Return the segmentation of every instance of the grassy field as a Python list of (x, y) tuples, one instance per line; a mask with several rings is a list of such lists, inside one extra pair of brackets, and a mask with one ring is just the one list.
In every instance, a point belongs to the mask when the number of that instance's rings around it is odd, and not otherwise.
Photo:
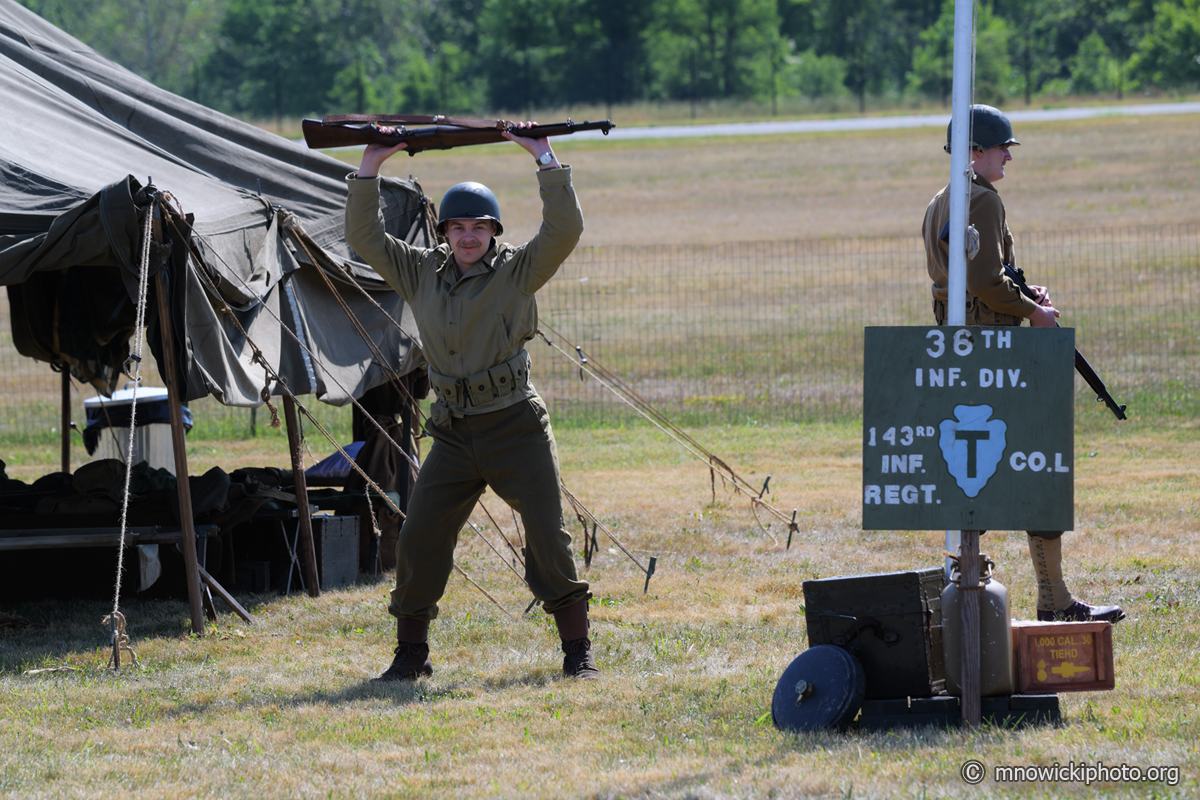
[[(783, 135), (760, 137), (597, 142), (554, 141), (556, 152), (574, 167), (574, 179), (587, 224), (582, 245), (702, 243), (836, 237), (918, 235), (928, 200), (949, 181), (949, 157), (943, 152), (944, 130), (929, 128), (878, 132)], [(1143, 118), (1112, 117), (1065, 123), (1022, 124), (1015, 132), (1022, 143), (998, 188), (1005, 200), (1009, 223), (1019, 239), (1023, 231), (1194, 221), (1200, 190), (1200, 114)], [(490, 186), (500, 199), (507, 240), (521, 243), (535, 232), (541, 209), (528, 157), (512, 144), (394, 157), (384, 165), (385, 174), (416, 177), (435, 202), (453, 183), (474, 179)]]
[[(1099, 426), (1077, 437), (1076, 530), (1066, 540), (1068, 582), (1084, 599), (1124, 604), (1130, 617), (1115, 627), (1117, 689), (1109, 693), (1061, 694), (1064, 724), (1035, 729), (784, 735), (773, 729), (768, 712), (775, 681), (806, 643), (800, 584), (810, 578), (932, 566), (940, 563), (940, 532), (868, 533), (859, 529), (860, 450), (857, 426), (707, 428), (691, 432), (754, 482), (772, 475), (770, 501), (786, 513), (798, 507), (801, 534), (788, 551), (757, 527), (744, 501), (719, 488), (713, 503), (707, 470), (651, 430), (561, 432), (564, 479), (640, 559), (660, 557), (648, 595), (638, 570), (606, 541), (586, 576), (593, 586), (593, 636), (605, 680), (593, 686), (560, 680), (555, 632), (540, 610), (521, 618), (528, 597), (513, 575), (471, 534), (463, 535), (458, 562), (518, 619), (513, 622), (466, 582), (454, 577), (431, 635), (436, 675), (415, 685), (376, 687), (366, 681), (388, 664), (393, 628), (385, 612), (387, 582), (327, 593), (320, 598), (249, 597), (254, 625), (223, 612), (204, 638), (189, 638), (182, 603), (127, 601), (124, 607), (141, 666), (105, 670), (104, 601), (13, 604), (4, 609), (36, 625), (0, 638), (0, 795), (18, 797), (689, 797), (975, 797), (983, 793), (1019, 797), (1194, 797), (1200, 789), (1200, 623), (1199, 444), (1195, 425), (1156, 430), (1137, 424)], [(970, 758), (991, 766), (1078, 762), (1179, 767), (1179, 785), (1151, 784), (969, 786), (959, 776), (959, 765)], [(1034, 614), (1034, 593), (1023, 533), (990, 533), (982, 545), (997, 561), (1018, 619)], [(188, 447), (195, 468), (283, 457), (278, 438), (262, 437), (254, 453), (232, 452), (219, 442)], [(73, 670), (26, 675), (24, 671), (67, 666)]]
[[(124, 602), (140, 667), (106, 670), (104, 600), (6, 604), (0, 611), (32, 623), (0, 624), (0, 797), (483, 797), (776, 798), (1093, 797), (1194, 797), (1200, 794), (1200, 432), (1195, 421), (1117, 424), (1093, 410), (1076, 427), (1076, 529), (1066, 540), (1068, 582), (1085, 600), (1123, 603), (1130, 617), (1115, 628), (1117, 687), (1112, 693), (1062, 694), (1064, 725), (1037, 729), (782, 735), (772, 727), (768, 708), (778, 675), (806, 645), (801, 582), (810, 578), (940, 565), (941, 532), (867, 532), (860, 530), (861, 454), (859, 424), (709, 426), (691, 433), (757, 485), (771, 475), (770, 502), (786, 514), (797, 508), (801, 534), (788, 551), (778, 526), (761, 531), (745, 502), (719, 487), (713, 500), (707, 470), (649, 428), (558, 430), (565, 481), (641, 560), (657, 555), (660, 565), (645, 595), (642, 574), (609, 542), (585, 574), (593, 586), (593, 631), (604, 682), (583, 686), (559, 680), (556, 634), (540, 610), (521, 617), (529, 598), (511, 572), (471, 533), (462, 535), (458, 562), (516, 618), (511, 620), (466, 582), (454, 577), (432, 635), (435, 676), (411, 686), (377, 687), (366, 682), (388, 664), (394, 628), (385, 612), (387, 581), (309, 597), (247, 597), (254, 625), (224, 612), (203, 638), (188, 637), (186, 609), (180, 602)], [(929, 198), (948, 178), (940, 131), (923, 131), (657, 142), (563, 142), (555, 147), (572, 164), (588, 224), (584, 245), (676, 243), (914, 234)], [(1200, 183), (1197, 116), (1023, 126), (1009, 177), (1001, 184), (1014, 231), (1195, 221)], [(530, 236), (539, 210), (528, 158), (507, 145), (392, 159), (392, 175), (415, 173), (435, 200), (455, 181), (476, 178), (498, 190), (510, 240)], [(968, 758), (992, 766), (1078, 762), (1179, 767), (1179, 784), (966, 784), (958, 775)], [(268, 430), (253, 439), (189, 440), (191, 471), (288, 463), (284, 436)], [(1034, 591), (1023, 533), (990, 533), (983, 539), (1020, 619), (1034, 615)], [(45, 443), (2, 453), (11, 476), (29, 480), (57, 468), (57, 448)]]

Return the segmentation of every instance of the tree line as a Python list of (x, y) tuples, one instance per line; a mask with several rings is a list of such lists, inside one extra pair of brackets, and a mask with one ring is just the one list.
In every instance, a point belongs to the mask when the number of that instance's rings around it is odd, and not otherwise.
[[(644, 101), (758, 100), (774, 104), (781, 98), (855, 98), (862, 109), (872, 97), (949, 99), (954, 0), (18, 0), (111, 59), (167, 89), (228, 113), (249, 117), (319, 115), (328, 111), (368, 113), (466, 113)], [(1200, 87), (1200, 0), (996, 0), (976, 4), (976, 100), (997, 104), (1052, 94), (1123, 94), (1150, 89), (1181, 93)]]

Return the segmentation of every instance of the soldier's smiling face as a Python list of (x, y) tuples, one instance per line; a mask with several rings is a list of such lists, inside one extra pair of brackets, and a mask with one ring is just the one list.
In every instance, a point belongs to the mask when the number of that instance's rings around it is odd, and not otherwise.
[(495, 223), (489, 219), (455, 219), (445, 222), (444, 234), (459, 267), (464, 271), (478, 263), (487, 252), (495, 232)]
[(1012, 159), (1009, 145), (1000, 145), (972, 153), (972, 166), (977, 175), (992, 183), (997, 182), (1005, 176), (1004, 165)]

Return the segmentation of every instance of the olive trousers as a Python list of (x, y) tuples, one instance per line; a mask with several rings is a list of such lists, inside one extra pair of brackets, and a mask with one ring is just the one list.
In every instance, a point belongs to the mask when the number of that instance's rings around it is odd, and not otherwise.
[(587, 582), (579, 580), (571, 550), (571, 537), (564, 525), (558, 456), (546, 406), (538, 395), (507, 408), (483, 414), (452, 417), (443, 427), (427, 422), (425, 429), (434, 442), (420, 469), (398, 537), (396, 555), (396, 588), (392, 591), (389, 611), (394, 617), (429, 621), (438, 617), (438, 606), (453, 567), (453, 555), (460, 531), (487, 486), (520, 513), (525, 530), (525, 577), (533, 594), (550, 614), (591, 596)]

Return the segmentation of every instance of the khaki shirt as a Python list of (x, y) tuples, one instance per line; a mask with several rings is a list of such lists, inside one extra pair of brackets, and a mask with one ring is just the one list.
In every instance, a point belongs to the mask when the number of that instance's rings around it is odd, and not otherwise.
[[(571, 182), (570, 166), (537, 171), (543, 206), (543, 220), (539, 232), (524, 245), (497, 244), (494, 238), (485, 256), (464, 275), (460, 273), (447, 243), (432, 249), (416, 248), (386, 233), (379, 205), (379, 179), (350, 176), (345, 229), (346, 242), (410, 305), (417, 322), (423, 352), (431, 371), (431, 380), (438, 376), (463, 380), (518, 356), (539, 328), (535, 292), (551, 279), (578, 243), (583, 230), (583, 218)], [(472, 414), (500, 410), (536, 394), (532, 384), (527, 383), (511, 392), (482, 403), (451, 404), (456, 412)]]
[[(980, 250), (974, 259), (968, 259), (966, 269), (966, 323), (970, 325), (1018, 325), (1035, 312), (1036, 304), (1023, 295), (1013, 281), (1005, 276), (1002, 265), (1007, 264), (1015, 268), (1013, 236), (1007, 224), (1003, 202), (992, 184), (976, 175), (972, 180), (969, 208), (969, 223), (975, 226), (980, 235)], [(949, 274), (949, 245), (939, 237), (950, 218), (949, 185), (934, 196), (927, 209), (922, 228), (927, 258), (927, 271), (933, 282), (932, 289), (938, 324), (944, 324)]]

